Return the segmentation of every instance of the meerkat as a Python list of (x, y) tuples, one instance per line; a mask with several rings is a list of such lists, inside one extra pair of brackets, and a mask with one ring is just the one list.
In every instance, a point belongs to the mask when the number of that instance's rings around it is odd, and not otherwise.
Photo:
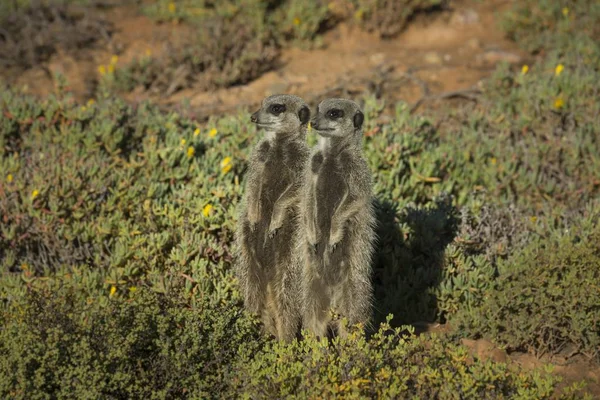
[(375, 217), (372, 202), (371, 172), (362, 154), (362, 128), (364, 116), (358, 105), (353, 101), (341, 99), (326, 99), (318, 105), (317, 113), (311, 121), (312, 128), (318, 135), (318, 143), (306, 165), (300, 208), (301, 215), (297, 253), (302, 265), (302, 278), (303, 327), (320, 337), (325, 337), (330, 329), (343, 338), (347, 333), (340, 320), (331, 316), (345, 317), (349, 324), (370, 324), (372, 296), (371, 271), (371, 260), (375, 239)]
[(299, 331), (301, 319), (300, 304), (299, 266), (295, 261), (294, 252), (299, 200), (303, 168), (310, 153), (306, 140), (307, 127), (310, 117), (310, 109), (301, 98), (291, 95), (272, 95), (263, 100), (261, 108), (250, 117), (265, 134), (256, 146), (250, 158), (245, 191), (236, 233), (237, 261), (236, 269), (246, 309), (261, 316), (265, 330), (280, 340), (291, 341)]

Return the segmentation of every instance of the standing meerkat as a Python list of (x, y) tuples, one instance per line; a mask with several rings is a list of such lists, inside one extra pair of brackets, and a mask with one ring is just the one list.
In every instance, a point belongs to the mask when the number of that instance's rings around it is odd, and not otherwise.
[(327, 99), (320, 103), (311, 124), (319, 137), (319, 143), (306, 166), (300, 209), (301, 215), (301, 237), (298, 241), (298, 253), (301, 258), (302, 274), (303, 324), (306, 329), (321, 337), (326, 336), (328, 328), (335, 329), (338, 335), (343, 337), (348, 334), (338, 319), (332, 320), (332, 312), (346, 318), (350, 324), (362, 323), (366, 325), (370, 322), (372, 301), (371, 260), (375, 237), (375, 218), (372, 202), (371, 172), (362, 154), (362, 127), (364, 116), (358, 105), (352, 101), (341, 99)]
[(294, 256), (294, 241), (297, 224), (298, 208), (303, 169), (310, 152), (306, 142), (306, 133), (311, 111), (301, 98), (291, 95), (273, 95), (264, 99), (261, 108), (251, 116), (251, 121), (265, 131), (265, 136), (256, 146), (250, 158), (246, 186), (236, 233), (237, 261), (236, 270), (247, 309), (261, 316), (266, 331), (285, 341), (292, 340), (298, 332), (301, 319), (300, 306), (299, 265)]

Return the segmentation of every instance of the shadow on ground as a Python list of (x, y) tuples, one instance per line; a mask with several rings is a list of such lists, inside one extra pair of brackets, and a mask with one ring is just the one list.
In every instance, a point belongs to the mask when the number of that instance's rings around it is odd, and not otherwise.
[(373, 261), (373, 276), (375, 303), (374, 308), (374, 327), (385, 321), (388, 314), (393, 314), (392, 325), (415, 324), (434, 321), (438, 314), (437, 298), (435, 292), (442, 279), (444, 252), (456, 235), (459, 223), (458, 213), (449, 196), (442, 196), (426, 207), (409, 206), (400, 211), (398, 204), (380, 199), (375, 200), (378, 240)]

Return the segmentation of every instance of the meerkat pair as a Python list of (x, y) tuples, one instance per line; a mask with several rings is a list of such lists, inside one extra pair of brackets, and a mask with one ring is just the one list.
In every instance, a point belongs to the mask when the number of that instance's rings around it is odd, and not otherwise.
[(346, 332), (333, 313), (347, 318), (350, 324), (369, 323), (371, 300), (370, 262), (374, 237), (374, 215), (371, 202), (371, 177), (361, 149), (363, 114), (356, 103), (341, 99), (328, 99), (319, 104), (312, 126), (319, 136), (319, 146), (311, 153), (305, 141), (310, 112), (308, 106), (298, 96), (276, 95), (265, 99), (260, 110), (252, 115), (252, 121), (265, 130), (265, 136), (257, 145), (250, 159), (245, 197), (242, 204), (236, 237), (238, 253), (236, 269), (247, 309), (260, 315), (265, 329), (279, 339), (289, 341), (295, 337), (301, 324), (318, 336), (325, 336), (330, 328), (345, 337)]

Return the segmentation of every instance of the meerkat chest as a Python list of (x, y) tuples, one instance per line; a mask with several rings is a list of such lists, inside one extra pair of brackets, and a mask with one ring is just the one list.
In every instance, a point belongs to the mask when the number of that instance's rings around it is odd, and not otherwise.
[(315, 175), (314, 188), (318, 207), (322, 215), (330, 215), (341, 201), (347, 191), (347, 183), (348, 171), (345, 171), (345, 165), (344, 160), (340, 157), (335, 157), (323, 156), (319, 167)]
[(275, 201), (288, 186), (298, 179), (298, 173), (296, 152), (291, 146), (275, 145), (271, 146), (270, 150), (265, 158), (262, 177), (263, 189), (263, 201), (270, 202)]

